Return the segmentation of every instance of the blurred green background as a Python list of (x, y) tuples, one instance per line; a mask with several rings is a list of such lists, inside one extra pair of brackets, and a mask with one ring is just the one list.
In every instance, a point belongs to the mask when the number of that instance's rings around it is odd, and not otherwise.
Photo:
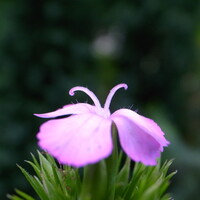
[(176, 200), (199, 199), (200, 171), (200, 25), (200, 0), (170, 0), (166, 1), (156, 0), (85, 0), (81, 1), (75, 0), (0, 0), (0, 199), (5, 199), (7, 193), (13, 193), (15, 187), (27, 191), (31, 191), (19, 169), (16, 166), (16, 162), (26, 168), (25, 160), (30, 159), (30, 152), (36, 153), (37, 145), (36, 134), (40, 125), (44, 120), (35, 117), (31, 114), (52, 111), (71, 102), (91, 100), (85, 95), (79, 93), (74, 97), (69, 97), (68, 91), (71, 87), (79, 85), (88, 87), (96, 93), (103, 102), (109, 90), (118, 83), (124, 82), (128, 84), (129, 88), (126, 92), (122, 90), (118, 92), (113, 100), (111, 108), (113, 110), (122, 107), (130, 107), (141, 114), (154, 119), (163, 129), (171, 143), (163, 154), (163, 160), (175, 158), (172, 170), (178, 169), (178, 173), (173, 179), (170, 191)]

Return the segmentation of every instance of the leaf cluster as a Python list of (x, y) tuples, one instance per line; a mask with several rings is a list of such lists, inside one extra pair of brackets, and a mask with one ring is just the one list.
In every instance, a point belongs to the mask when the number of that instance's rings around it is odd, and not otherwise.
[(170, 179), (177, 173), (173, 172), (169, 174), (167, 173), (169, 168), (172, 163), (172, 160), (169, 161), (166, 161), (161, 167), (159, 163), (157, 166), (144, 166), (144, 165), (140, 163), (136, 163), (134, 169), (133, 174), (127, 186), (125, 186), (124, 185), (122, 198), (118, 198), (120, 199), (127, 200), (131, 199), (144, 200), (167, 200), (171, 199), (170, 194), (166, 193), (166, 191), (170, 183)]
[[(38, 151), (39, 162), (33, 154), (31, 154), (33, 161), (26, 161), (27, 163), (31, 165), (34, 170), (36, 174), (34, 176), (29, 174), (25, 169), (18, 165), (19, 168), (41, 200), (69, 200), (76, 199), (76, 191), (78, 191), (79, 181), (79, 176), (77, 170), (72, 168), (68, 166), (59, 166), (56, 162), (50, 155), (45, 153), (44, 155), (40, 152)], [(19, 190), (16, 190), (16, 195), (8, 195), (8, 198), (12, 200), (34, 200), (34, 198), (23, 192)]]
[[(22, 167), (18, 166), (38, 196), (42, 200), (88, 200), (98, 197), (105, 199), (124, 200), (130, 200), (134, 199), (141, 200), (167, 200), (172, 199), (166, 191), (170, 183), (170, 180), (176, 172), (168, 174), (168, 170), (173, 160), (167, 161), (161, 166), (160, 163), (156, 166), (145, 166), (140, 163), (136, 163), (132, 171), (132, 167), (130, 164), (130, 160), (127, 158), (122, 167), (120, 167), (121, 158), (116, 166), (117, 170), (117, 173), (115, 177), (110, 176), (107, 174), (104, 178), (102, 174), (96, 178), (92, 177), (92, 165), (82, 169), (85, 170), (89, 179), (84, 179), (84, 173), (80, 173), (80, 170), (72, 168), (68, 166), (59, 166), (54, 159), (48, 154), (43, 154), (38, 151), (38, 159), (32, 154), (31, 154), (33, 161), (25, 161), (35, 170), (35, 175), (31, 175)], [(35, 198), (17, 189), (15, 189), (16, 194), (6, 196), (11, 200), (35, 200)], [(102, 189), (106, 185), (101, 185), (102, 181), (106, 177), (108, 185), (107, 184), (106, 190)], [(90, 196), (86, 195), (91, 189), (91, 193), (97, 193)], [(102, 163), (98, 163), (98, 167), (102, 168)], [(112, 188), (108, 188), (110, 184)], [(104, 192), (105, 195), (100, 194)]]

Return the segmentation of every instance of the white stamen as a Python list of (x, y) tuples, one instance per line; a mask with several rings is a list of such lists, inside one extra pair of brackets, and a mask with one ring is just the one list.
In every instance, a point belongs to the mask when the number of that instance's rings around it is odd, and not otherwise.
[(109, 110), (109, 107), (113, 96), (118, 89), (123, 88), (124, 88), (126, 91), (128, 87), (127, 84), (121, 83), (123, 84), (119, 84), (112, 88), (110, 91), (109, 95), (107, 97), (106, 101), (104, 105), (104, 109)]
[(71, 88), (69, 92), (70, 95), (73, 96), (75, 91), (81, 91), (87, 94), (93, 101), (96, 107), (101, 108), (101, 105), (98, 99), (94, 93), (88, 89), (84, 87), (78, 86)]

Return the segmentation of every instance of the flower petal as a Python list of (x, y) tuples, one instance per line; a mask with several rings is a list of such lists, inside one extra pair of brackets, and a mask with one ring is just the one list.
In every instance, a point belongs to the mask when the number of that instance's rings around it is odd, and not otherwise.
[(78, 114), (84, 113), (88, 113), (92, 112), (91, 113), (95, 112), (95, 107), (89, 104), (85, 103), (76, 103), (78, 104), (73, 104), (65, 105), (64, 107), (52, 112), (45, 113), (41, 114), (33, 114), (36, 116), (43, 118), (52, 118), (65, 115)]
[(144, 117), (140, 115), (135, 112), (128, 109), (120, 109), (111, 115), (111, 118), (115, 123), (118, 129), (121, 146), (130, 158), (136, 161), (140, 161), (146, 165), (156, 165), (156, 158), (160, 157), (160, 152), (163, 151), (163, 147), (168, 145), (170, 143), (164, 138), (164, 134), (157, 124), (152, 120)]
[(81, 167), (88, 164), (97, 162), (102, 159), (110, 155), (113, 147), (112, 143), (111, 130), (111, 125), (112, 121), (98, 116), (94, 114), (89, 113), (85, 114), (73, 115), (67, 118), (51, 120), (41, 125), (40, 131), (37, 136), (39, 140), (39, 146), (48, 152), (52, 155), (57, 158), (60, 163), (65, 164), (71, 165), (77, 167)]

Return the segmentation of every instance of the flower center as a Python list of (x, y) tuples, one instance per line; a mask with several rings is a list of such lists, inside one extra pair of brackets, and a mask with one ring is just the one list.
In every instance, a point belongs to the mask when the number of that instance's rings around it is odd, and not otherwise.
[(110, 92), (107, 97), (106, 101), (104, 105), (104, 108), (102, 108), (100, 103), (98, 99), (94, 93), (88, 89), (84, 87), (79, 86), (75, 87), (74, 86), (71, 90), (70, 88), (69, 94), (72, 96), (73, 96), (75, 91), (81, 91), (87, 94), (93, 101), (98, 110), (98, 113), (106, 117), (108, 117), (110, 115), (110, 111), (109, 109), (111, 101), (114, 95), (118, 89), (123, 88), (126, 90), (129, 87), (126, 84), (122, 83), (123, 84), (119, 84), (114, 87), (110, 90)]

